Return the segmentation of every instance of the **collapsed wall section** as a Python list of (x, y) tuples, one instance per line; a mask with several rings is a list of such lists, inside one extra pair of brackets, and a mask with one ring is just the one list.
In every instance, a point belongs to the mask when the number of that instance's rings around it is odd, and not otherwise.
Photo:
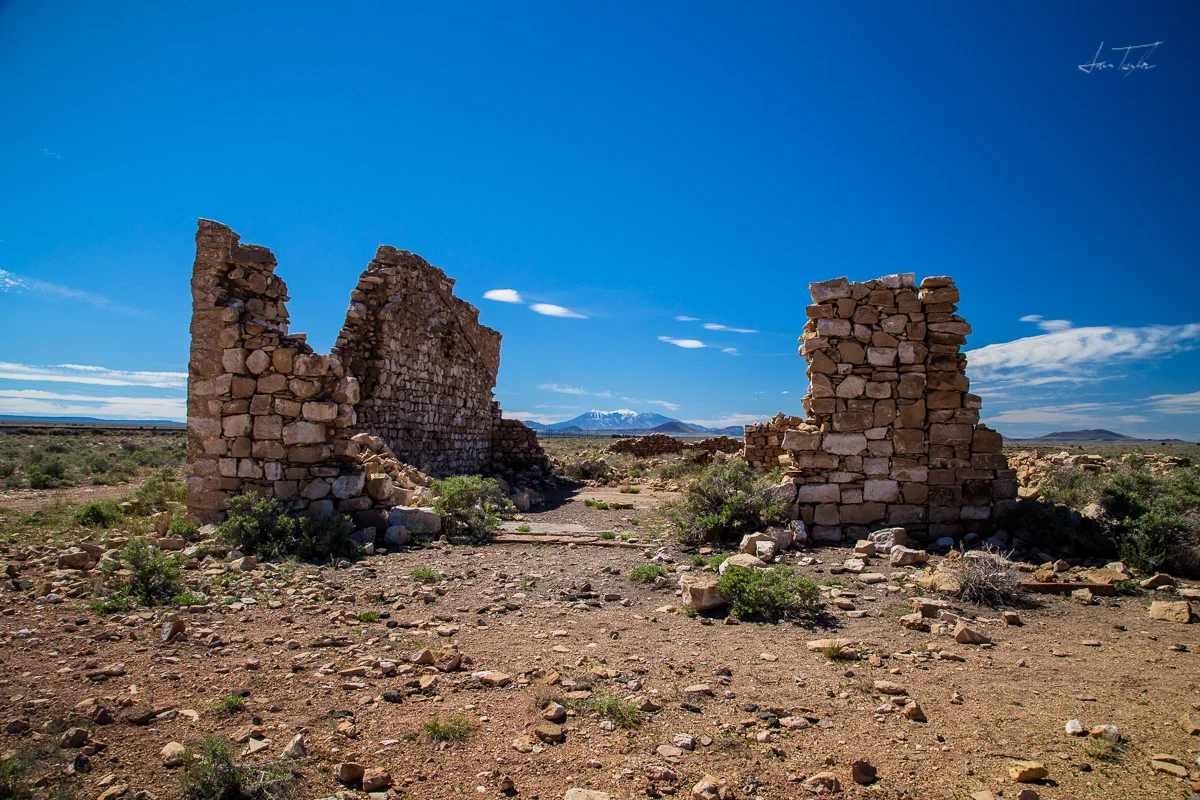
[[(838, 541), (844, 536), (855, 538), (884, 525), (905, 526), (919, 538), (951, 536), (987, 529), (995, 511), (1016, 497), (1015, 473), (1008, 468), (999, 434), (978, 423), (981, 398), (969, 393), (965, 356), (959, 352), (971, 328), (956, 312), (959, 292), (950, 277), (928, 277), (917, 287), (912, 273), (856, 283), (843, 278), (809, 285), (813, 300), (801, 340), (801, 353), (808, 361), (809, 390), (803, 400), (808, 421), (797, 424), (788, 419), (786, 430), (747, 430), (747, 456), (763, 467), (782, 463), (798, 489), (799, 514), (818, 541)], [(774, 455), (776, 449), (783, 451), (771, 465), (762, 456)]]
[(412, 484), (394, 456), (425, 471), (444, 474), (481, 471), (493, 467), (550, 469), (533, 431), (516, 420), (504, 420), (492, 395), (499, 363), (500, 333), (478, 324), (478, 310), (452, 295), (453, 281), (418, 256), (384, 246), (359, 278), (337, 346), (329, 356), (314, 353), (302, 334), (288, 333), (287, 287), (275, 273), (276, 259), (268, 248), (241, 244), (239, 236), (221, 223), (200, 219), (192, 284), (193, 306), (188, 392), (187, 487), (188, 512), (203, 522), (222, 520), (229, 497), (251, 490), (274, 496), (296, 510), (319, 516), (343, 511), (361, 525), (382, 524), (384, 510), (407, 501)]

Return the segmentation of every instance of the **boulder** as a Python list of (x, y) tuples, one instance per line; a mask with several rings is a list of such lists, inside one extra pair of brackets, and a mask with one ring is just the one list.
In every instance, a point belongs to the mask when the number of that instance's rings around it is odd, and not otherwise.
[(160, 756), (163, 766), (170, 768), (177, 767), (183, 764), (186, 752), (186, 748), (180, 743), (172, 741), (166, 744), (160, 751)]
[(991, 639), (978, 630), (967, 625), (965, 621), (959, 620), (954, 629), (953, 634), (955, 641), (961, 644), (991, 644)]
[(1186, 624), (1191, 622), (1191, 607), (1189, 601), (1152, 601), (1149, 610), (1149, 617), (1155, 620)]
[(729, 558), (722, 562), (719, 568), (719, 573), (723, 575), (729, 567), (764, 568), (767, 566), (765, 562), (753, 556), (743, 553), (739, 553)]
[(679, 583), (683, 596), (683, 602), (698, 611), (708, 611), (729, 605), (729, 600), (717, 590), (718, 579), (708, 576), (685, 573), (680, 579)]
[(746, 535), (741, 541), (739, 548), (741, 553), (759, 557), (759, 553), (764, 551), (758, 546), (764, 543), (772, 545), (773, 551), (769, 557), (773, 557), (774, 553), (781, 553), (791, 546), (793, 539), (793, 534), (791, 529), (784, 527), (772, 527), (765, 531)]
[(928, 553), (924, 550), (911, 549), (898, 544), (890, 550), (890, 564), (893, 566), (904, 566), (922, 564), (927, 562), (929, 558)]
[(873, 532), (868, 535), (868, 540), (874, 544), (879, 552), (890, 552), (893, 547), (897, 545), (906, 545), (907, 541), (907, 532), (905, 528), (901, 527), (892, 527)]
[(403, 526), (412, 534), (422, 535), (437, 534), (441, 529), (441, 521), (439, 516), (429, 509), (409, 506), (396, 506), (391, 509), (388, 518), (388, 526)]
[(408, 545), (411, 541), (411, 535), (409, 529), (401, 525), (392, 525), (385, 530), (384, 537), (384, 546), (391, 548), (396, 548)]

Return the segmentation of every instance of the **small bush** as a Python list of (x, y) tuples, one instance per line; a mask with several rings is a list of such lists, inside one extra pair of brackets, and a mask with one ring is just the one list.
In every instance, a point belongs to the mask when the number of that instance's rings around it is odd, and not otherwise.
[(441, 517), (443, 530), (448, 534), (486, 537), (495, 533), (499, 527), (502, 513), (511, 512), (513, 505), (501, 490), (496, 480), (477, 475), (451, 476), (434, 482), (430, 488), (434, 498), (433, 510)]
[(95, 502), (90, 502), (81, 507), (72, 517), (72, 522), (77, 525), (89, 527), (101, 527), (108, 528), (120, 522), (124, 517), (123, 509), (116, 501), (110, 500)]
[(183, 519), (173, 519), (170, 523), (168, 529), (168, 533), (172, 536), (180, 537), (186, 540), (193, 540), (197, 538), (199, 534), (199, 528), (196, 524)]
[(1096, 760), (1107, 761), (1115, 760), (1121, 753), (1121, 748), (1119, 744), (1109, 739), (1101, 738), (1089, 738), (1084, 746), (1084, 751), (1087, 756)]
[(616, 536), (615, 532), (607, 531), (599, 533), (599, 538), (602, 540), (615, 540)]
[(16, 463), (10, 460), (0, 460), (0, 477), (6, 478), (12, 476), (16, 469)]
[(246, 764), (235, 761), (236, 747), (228, 740), (210, 734), (196, 750), (188, 750), (184, 756), (184, 767), (181, 779), (181, 795), (184, 800), (284, 800), (294, 794), (298, 779), (285, 764), (277, 762)]
[(639, 564), (632, 568), (629, 575), (629, 579), (634, 582), (643, 583), (652, 583), (659, 578), (667, 576), (667, 570), (662, 566), (655, 564)]
[(462, 741), (467, 739), (471, 730), (471, 723), (467, 717), (459, 715), (452, 715), (444, 722), (438, 717), (431, 718), (423, 727), (423, 731), (430, 739), (443, 742), (450, 741)]
[(967, 601), (995, 608), (1024, 602), (1024, 594), (1019, 585), (1021, 579), (1019, 573), (1006, 554), (990, 546), (975, 555), (954, 560), (944, 560), (938, 568), (938, 574), (945, 573), (959, 584), (958, 596)]
[(381, 617), (378, 612), (369, 611), (360, 613), (358, 618), (361, 623), (370, 623), (377, 622)]
[(522, 533), (528, 533), (532, 531), (531, 525), (527, 524), (522, 524), (517, 527), (517, 532)]
[(173, 470), (165, 469), (150, 479), (136, 490), (134, 495), (143, 513), (148, 513), (152, 510), (163, 511), (172, 503), (180, 503), (186, 501), (186, 489), (184, 484), (176, 480)]
[(110, 576), (122, 567), (129, 573), (117, 594), (130, 597), (146, 607), (167, 603), (175, 596), (182, 593), (185, 589), (181, 576), (181, 558), (151, 545), (146, 538), (141, 536), (131, 538), (119, 555), (115, 564), (106, 565), (105, 569)]
[(246, 701), (244, 697), (239, 695), (230, 694), (213, 702), (214, 709), (218, 714), (225, 715), (229, 715), (243, 711), (246, 707)]
[(741, 619), (759, 618), (768, 620), (797, 618), (814, 614), (820, 607), (819, 591), (817, 585), (809, 578), (795, 574), (790, 566), (778, 566), (766, 569), (731, 567), (718, 580), (717, 590), (731, 601), (733, 615)]
[(686, 544), (705, 542), (735, 541), (746, 535), (783, 521), (784, 506), (766, 501), (764, 493), (770, 486), (765, 479), (757, 476), (745, 461), (732, 461), (722, 464), (711, 464), (688, 487), (682, 499), (669, 510), (668, 515), (679, 541)]
[(420, 566), (415, 568), (410, 572), (410, 576), (414, 581), (421, 582), (435, 582), (440, 581), (443, 577), (441, 573), (428, 567)]
[(28, 778), (26, 765), (15, 753), (0, 757), (0, 797), (4, 800), (34, 800), (32, 781)]
[(631, 730), (641, 726), (643, 719), (641, 713), (633, 703), (622, 702), (617, 696), (606, 696), (591, 701), (590, 705), (599, 715), (602, 719), (610, 721), (622, 729)]
[(198, 593), (190, 591), (186, 591), (172, 597), (170, 603), (177, 607), (186, 607), (207, 605), (208, 599), (204, 596)]
[(43, 460), (40, 465), (40, 471), (51, 479), (58, 480), (62, 480), (66, 477), (68, 470), (66, 463), (60, 458), (55, 457)]
[(274, 498), (249, 493), (229, 499), (228, 516), (217, 528), (217, 538), (245, 553), (268, 559), (278, 559), (292, 554), (303, 560), (321, 561), (339, 557), (351, 558), (358, 554), (359, 547), (350, 537), (353, 526), (344, 515), (335, 515), (325, 520), (289, 514), (284, 505)]
[(845, 649), (841, 643), (834, 642), (822, 647), (819, 654), (830, 660), (844, 660), (847, 656)]

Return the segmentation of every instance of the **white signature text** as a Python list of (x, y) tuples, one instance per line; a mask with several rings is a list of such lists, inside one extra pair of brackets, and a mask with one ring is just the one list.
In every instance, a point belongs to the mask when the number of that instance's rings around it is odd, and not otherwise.
[(1077, 67), (1085, 73), (1101, 72), (1106, 69), (1116, 69), (1123, 73), (1123, 77), (1128, 77), (1136, 71), (1154, 69), (1155, 65), (1147, 63), (1148, 59), (1163, 41), (1159, 41), (1149, 44), (1111, 48), (1112, 51), (1118, 51), (1123, 53), (1120, 63), (1116, 64), (1102, 59), (1101, 54), (1104, 48), (1103, 41), (1090, 63), (1081, 64)]

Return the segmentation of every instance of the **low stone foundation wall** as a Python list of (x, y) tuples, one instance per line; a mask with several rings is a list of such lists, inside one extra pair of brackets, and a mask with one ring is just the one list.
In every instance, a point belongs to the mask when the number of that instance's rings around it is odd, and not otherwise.
[(669, 435), (656, 433), (641, 437), (620, 439), (606, 447), (604, 452), (619, 454), (627, 454), (642, 458), (654, 457), (662, 455), (680, 453), (685, 446), (683, 442)]

